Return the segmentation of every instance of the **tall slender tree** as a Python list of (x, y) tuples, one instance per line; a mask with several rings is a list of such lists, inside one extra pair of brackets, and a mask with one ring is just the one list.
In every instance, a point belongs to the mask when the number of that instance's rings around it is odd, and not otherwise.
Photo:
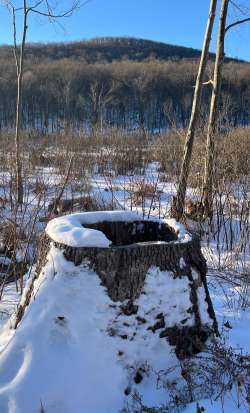
[(221, 87), (222, 73), (224, 58), (224, 45), (226, 32), (237, 25), (250, 21), (249, 17), (238, 20), (226, 26), (227, 17), (230, 0), (222, 0), (217, 38), (216, 57), (212, 85), (212, 94), (210, 104), (210, 110), (208, 123), (206, 148), (205, 167), (203, 189), (203, 203), (205, 216), (212, 218), (213, 212), (213, 182), (215, 171), (215, 135), (217, 128), (218, 109)]
[[(47, 18), (51, 23), (55, 23), (60, 19), (70, 17), (76, 9), (80, 7), (80, 0), (75, 0), (69, 1), (70, 4), (66, 10), (59, 10), (57, 2), (53, 5), (50, 0), (22, 0), (20, 5), (20, 0), (17, 2), (10, 0), (3, 0), (2, 4), (6, 6), (9, 10), (11, 12), (13, 25), (13, 36), (14, 44), (13, 48), (16, 66), (17, 82), (16, 116), (15, 131), (15, 179), (17, 204), (20, 205), (23, 203), (23, 190), (22, 169), (21, 154), (20, 135), (22, 124), (22, 101), (23, 79), (25, 56), (25, 50), (28, 27), (29, 16), (32, 14)], [(21, 14), (22, 23), (21, 36), (21, 42), (18, 46), (17, 35), (17, 26), (16, 24), (17, 14)]]
[(209, 48), (216, 10), (217, 0), (211, 0), (205, 35), (199, 67), (196, 82), (192, 106), (192, 110), (188, 129), (184, 148), (184, 152), (180, 176), (178, 185), (176, 198), (174, 199), (172, 211), (175, 218), (179, 220), (183, 215), (187, 184), (190, 168), (192, 153), (193, 145), (199, 110), (200, 101), (201, 101), (202, 88), (206, 66), (208, 56)]
[(215, 63), (214, 70), (214, 74), (212, 84), (212, 93), (210, 105), (210, 111), (208, 123), (207, 138), (206, 154), (205, 161), (204, 184), (203, 193), (203, 203), (206, 216), (211, 216), (212, 212), (212, 191), (214, 171), (214, 139), (216, 128), (216, 123), (218, 110), (218, 105), (221, 86), (222, 69), (224, 57), (224, 41), (229, 0), (222, 0), (220, 15), (219, 26), (217, 38), (216, 58)]

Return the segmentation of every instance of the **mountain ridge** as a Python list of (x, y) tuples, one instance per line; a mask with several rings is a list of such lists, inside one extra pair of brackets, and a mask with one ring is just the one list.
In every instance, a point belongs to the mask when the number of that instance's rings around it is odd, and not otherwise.
[[(67, 58), (83, 60), (87, 63), (92, 63), (103, 62), (110, 63), (116, 60), (144, 61), (152, 58), (163, 61), (170, 60), (195, 59), (200, 58), (201, 50), (189, 47), (175, 45), (157, 41), (131, 37), (99, 37), (88, 40), (82, 40), (66, 42), (36, 43), (27, 43), (26, 48), (26, 56), (32, 58), (48, 58), (56, 60)], [(0, 45), (0, 57), (9, 57), (12, 52), (12, 45)], [(247, 63), (249, 62), (239, 59), (226, 56), (226, 61), (233, 61)], [(209, 53), (209, 57), (212, 61), (216, 55), (213, 53)]]

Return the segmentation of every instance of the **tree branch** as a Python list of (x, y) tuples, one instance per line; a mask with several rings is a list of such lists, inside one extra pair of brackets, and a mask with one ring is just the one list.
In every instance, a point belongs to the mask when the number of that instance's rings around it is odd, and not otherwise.
[(16, 66), (17, 76), (19, 75), (20, 69), (18, 55), (17, 43), (16, 30), (16, 16), (14, 7), (11, 4), (12, 10), (13, 28), (13, 38), (14, 42), (13, 46), (13, 50)]
[(45, 0), (46, 6), (46, 11), (45, 11), (40, 10), (36, 7), (45, 1), (39, 1), (36, 5), (29, 7), (29, 11), (33, 11), (32, 12), (42, 16), (47, 17), (50, 19), (57, 19), (62, 18), (71, 17), (74, 11), (79, 8), (81, 7), (81, 1), (79, 0), (75, 0), (70, 8), (70, 9), (67, 10), (57, 14), (54, 14), (54, 12), (48, 1), (49, 0)]
[(211, 79), (207, 81), (202, 83), (204, 85), (211, 85), (209, 84), (213, 85), (214, 83), (212, 79)]
[(238, 20), (228, 25), (225, 29), (225, 34), (230, 28), (231, 30), (231, 28), (246, 22), (250, 22), (250, 17), (244, 19)]
[(248, 14), (249, 10), (249, 7), (244, 6), (244, 8), (243, 10), (243, 6), (241, 6), (233, 1), (234, 0), (230, 0), (230, 4), (232, 4), (240, 13), (244, 15)]

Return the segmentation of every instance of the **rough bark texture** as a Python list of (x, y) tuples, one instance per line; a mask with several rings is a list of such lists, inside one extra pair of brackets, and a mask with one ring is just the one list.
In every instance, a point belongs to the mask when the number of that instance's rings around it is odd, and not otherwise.
[[(110, 297), (115, 301), (120, 301), (137, 298), (140, 294), (144, 284), (146, 273), (151, 266), (157, 266), (163, 271), (173, 271), (176, 277), (187, 276), (191, 271), (191, 267), (195, 268), (205, 280), (206, 268), (206, 262), (201, 254), (198, 239), (193, 239), (192, 242), (184, 243), (164, 243), (160, 244), (152, 241), (145, 243), (106, 248), (79, 248), (64, 246), (60, 244), (55, 245), (64, 250), (64, 255), (66, 259), (73, 262), (77, 265), (81, 264), (85, 260), (89, 260), (93, 268), (98, 274), (107, 288)], [(184, 259), (186, 263), (185, 268), (180, 268), (180, 258)]]

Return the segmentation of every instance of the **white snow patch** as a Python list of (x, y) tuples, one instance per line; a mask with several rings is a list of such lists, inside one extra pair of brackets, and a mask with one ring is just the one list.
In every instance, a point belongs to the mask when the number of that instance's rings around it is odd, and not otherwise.
[(191, 236), (187, 231), (185, 227), (185, 226), (178, 222), (174, 219), (163, 219), (165, 220), (161, 220), (166, 223), (175, 230), (175, 231), (178, 236), (178, 241), (187, 242), (191, 241)]
[(185, 268), (186, 264), (186, 263), (183, 257), (181, 257), (179, 261), (180, 268), (183, 269)]
[[(162, 271), (156, 267), (151, 267), (148, 272), (143, 292), (138, 299), (139, 309), (143, 308), (144, 314), (149, 314), (154, 320), (159, 311), (159, 307), (156, 303), (161, 302), (161, 312), (162, 310), (166, 323), (166, 327), (172, 327), (176, 325), (183, 325), (182, 322), (186, 318), (185, 326), (193, 326), (195, 322), (193, 314), (189, 314), (187, 311), (192, 305), (190, 298), (190, 289), (188, 277), (175, 278), (174, 274), (170, 271)], [(150, 295), (150, 301), (148, 298)]]
[(213, 321), (210, 317), (208, 311), (208, 304), (206, 300), (206, 295), (204, 286), (201, 281), (200, 279), (200, 275), (193, 267), (192, 270), (192, 274), (193, 278), (199, 285), (196, 291), (197, 292), (198, 304), (199, 312), (202, 324), (205, 325), (211, 326), (213, 325)]
[(11, 259), (6, 256), (0, 256), (0, 264), (3, 265), (7, 266), (8, 265), (12, 263)]

